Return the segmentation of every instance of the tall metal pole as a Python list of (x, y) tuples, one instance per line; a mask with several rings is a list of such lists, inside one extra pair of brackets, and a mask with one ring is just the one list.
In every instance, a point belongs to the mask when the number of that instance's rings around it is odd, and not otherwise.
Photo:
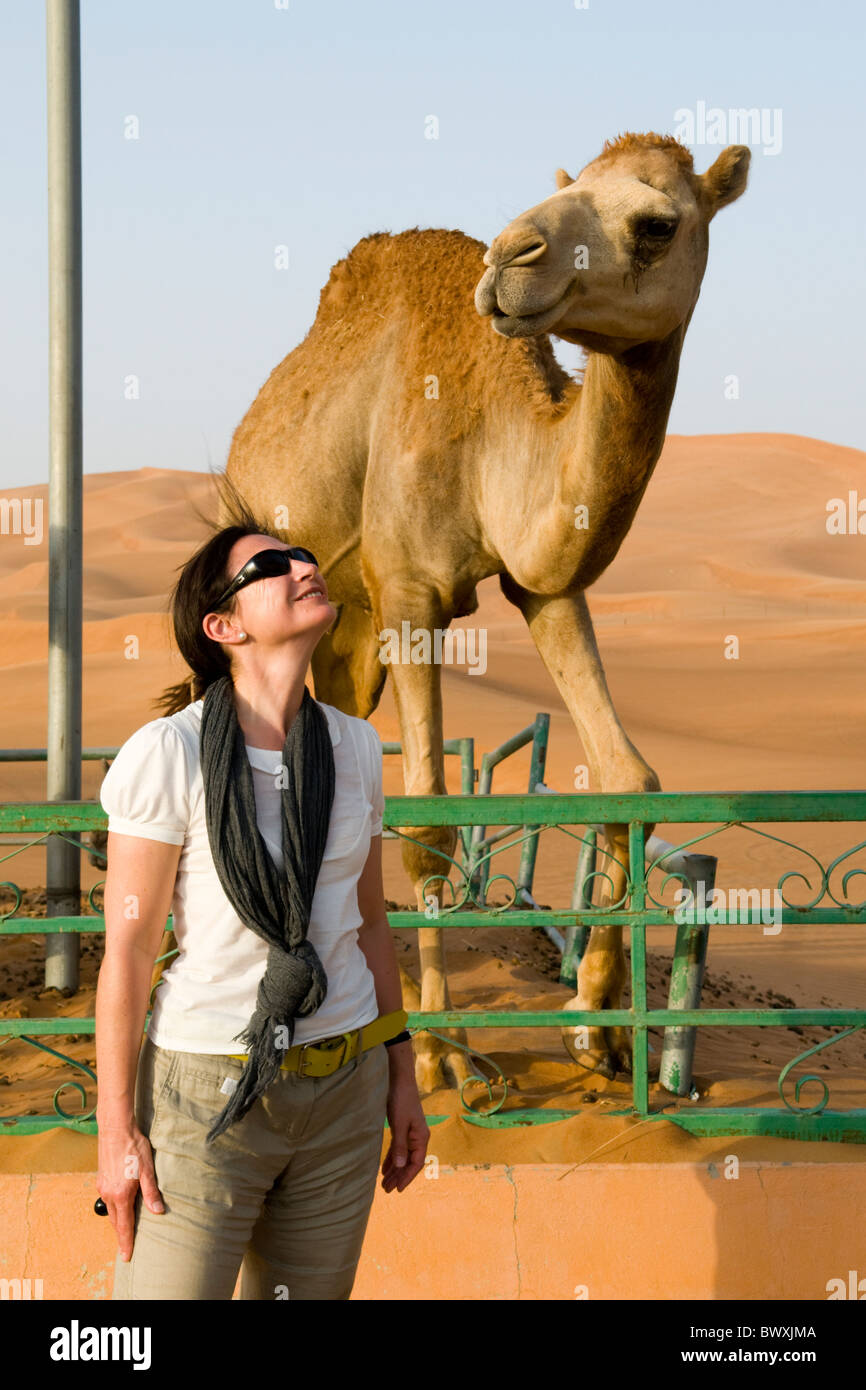
[[(82, 534), (82, 339), (80, 29), (79, 0), (46, 0), (47, 42), (47, 168), (48, 181), (50, 465), (49, 498), (49, 634), (46, 799), (52, 801), (78, 800), (81, 796)], [(80, 914), (80, 849), (66, 840), (52, 835), (47, 842), (47, 917)], [(77, 934), (46, 935), (45, 985), (68, 990), (77, 989), (79, 981), (79, 942)]]

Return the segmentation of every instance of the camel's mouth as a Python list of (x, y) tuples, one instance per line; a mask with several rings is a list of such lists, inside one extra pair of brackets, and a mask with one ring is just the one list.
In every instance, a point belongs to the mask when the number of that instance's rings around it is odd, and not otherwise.
[(577, 281), (575, 277), (561, 297), (551, 307), (531, 314), (511, 316), (501, 310), (498, 304), (494, 305), (491, 316), (494, 330), (503, 336), (512, 337), (532, 336), (549, 330), (558, 321), (572, 294)]

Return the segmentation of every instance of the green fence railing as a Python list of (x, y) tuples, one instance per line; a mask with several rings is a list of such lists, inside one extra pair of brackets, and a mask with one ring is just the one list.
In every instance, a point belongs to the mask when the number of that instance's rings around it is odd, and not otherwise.
[[(866, 791), (808, 791), (708, 793), (455, 795), (428, 797), (385, 797), (385, 824), (403, 840), (402, 826), (510, 826), (517, 833), (507, 842), (489, 836), (487, 855), (478, 856), (478, 840), (462, 836), (473, 851), (465, 866), (450, 859), (429, 883), (450, 875), (452, 897), (432, 919), (417, 911), (389, 912), (390, 926), (473, 929), (498, 924), (517, 929), (557, 927), (566, 938), (597, 923), (622, 927), (630, 935), (631, 1007), (601, 1010), (456, 1009), (409, 1014), (409, 1030), (596, 1027), (621, 1026), (631, 1030), (633, 1048), (632, 1105), (606, 1113), (669, 1121), (699, 1135), (767, 1134), (800, 1139), (866, 1142), (866, 1108), (830, 1109), (827, 1083), (813, 1072), (793, 1079), (793, 1102), (784, 1090), (792, 1072), (816, 1054), (866, 1026), (866, 1009), (789, 1007), (756, 1009), (676, 1007), (673, 988), (667, 1009), (647, 1005), (646, 928), (663, 925), (676, 930), (673, 975), (696, 950), (705, 954), (710, 928), (745, 924), (767, 928), (767, 906), (756, 889), (728, 888), (726, 906), (711, 906), (705, 915), (692, 890), (683, 901), (684, 875), (666, 869), (675, 856), (728, 830), (739, 829), (782, 847), (801, 865), (782, 872), (773, 885), (772, 931), (807, 925), (849, 924), (866, 927), (866, 900), (851, 901), (848, 885), (866, 872), (863, 837), (823, 862), (810, 850), (758, 826), (833, 823), (850, 826), (866, 824)], [(723, 1107), (684, 1102), (652, 1108), (649, 1094), (648, 1029), (756, 1026), (843, 1028), (797, 1055), (782, 1068), (777, 1083), (782, 1106)], [(592, 884), (583, 883), (579, 906), (559, 911), (518, 906), (519, 884), (499, 871), (489, 879), (480, 861), (526, 845), (528, 838), (560, 833), (582, 850), (595, 840), (588, 827), (627, 824), (631, 869), (620, 899), (600, 905), (591, 903)], [(108, 821), (98, 802), (8, 804), (0, 808), (0, 833), (33, 836), (28, 845), (43, 843), (53, 833), (77, 842), (82, 832), (105, 829)], [(70, 1063), (95, 1082), (93, 1070), (38, 1041), (40, 1037), (93, 1034), (93, 1018), (0, 1019), (0, 1044), (17, 1037)], [(70, 1115), (59, 1102), (61, 1092), (72, 1086), (86, 1103), (86, 1091), (78, 1081), (66, 1081), (54, 1095), (55, 1115), (0, 1117), (0, 1133), (21, 1134), (59, 1126), (95, 1133), (94, 1110)], [(43, 918), (15, 917), (21, 890), (7, 880), (18, 900), (0, 921), (0, 935), (105, 931), (101, 914)], [(545, 1123), (573, 1117), (576, 1111), (544, 1108), (502, 1109), (507, 1087), (500, 1073), (503, 1097), (483, 1113), (467, 1108), (464, 1118), (485, 1126)], [(646, 825), (702, 826), (660, 855), (644, 857)], [(485, 902), (488, 884), (504, 882), (515, 890), (510, 901), (492, 908)], [(800, 1093), (806, 1082), (818, 1083), (824, 1093), (816, 1104), (800, 1105)], [(608, 878), (604, 867), (588, 875), (593, 881)], [(791, 899), (796, 884), (803, 901)], [(431, 1125), (446, 1117), (432, 1114)]]

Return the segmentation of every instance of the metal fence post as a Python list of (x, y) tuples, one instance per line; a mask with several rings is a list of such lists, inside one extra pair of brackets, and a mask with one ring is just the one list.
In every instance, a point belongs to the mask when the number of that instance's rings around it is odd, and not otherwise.
[[(80, 24), (78, 0), (47, 0), (47, 170), (48, 192), (50, 460), (49, 501), (49, 634), (46, 799), (65, 803), (81, 799), (82, 516), (82, 334)], [(80, 911), (80, 849), (62, 837), (50, 836), (46, 848), (47, 916), (77, 916)], [(45, 986), (75, 991), (79, 983), (79, 935), (59, 933), (46, 938)]]
[[(580, 849), (573, 887), (571, 906), (575, 911), (586, 911), (591, 907), (592, 887), (587, 888), (587, 879), (597, 871), (597, 828), (588, 825)], [(559, 980), (564, 984), (577, 989), (577, 972), (588, 942), (591, 928), (587, 926), (571, 925), (566, 930)]]
[[(695, 922), (677, 924), (667, 1008), (696, 1009), (700, 1007), (709, 928), (705, 921), (701, 922), (707, 899), (714, 889), (717, 859), (712, 856), (689, 854), (688, 859), (688, 877), (691, 888), (691, 901), (684, 906), (694, 909)], [(692, 1072), (697, 1033), (696, 1027), (674, 1027), (665, 1027), (659, 1079), (666, 1090), (677, 1096), (689, 1095), (692, 1087)]]

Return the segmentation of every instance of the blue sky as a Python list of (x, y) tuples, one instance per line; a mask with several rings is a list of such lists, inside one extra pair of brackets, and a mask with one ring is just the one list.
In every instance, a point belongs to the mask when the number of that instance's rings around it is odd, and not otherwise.
[[(370, 231), (453, 226), (488, 243), (510, 218), (549, 195), (560, 164), (573, 175), (623, 130), (675, 132), (675, 113), (703, 106), (781, 111), (781, 149), (772, 155), (754, 141), (749, 189), (712, 222), (709, 265), (686, 342), (669, 431), (683, 434), (784, 431), (866, 448), (862, 371), (864, 182), (862, 174), (864, 19), (851, 3), (735, 0), (720, 6), (593, 0), (582, 10), (571, 0), (413, 3), (409, 0), (276, 0), (149, 0), (148, 5), (82, 0), (86, 473), (152, 466), (201, 470), (224, 465), (232, 432), (273, 367), (306, 335), (331, 265)], [(0, 488), (48, 481), (44, 5), (34, 0), (3, 9), (0, 96), (3, 164)], [(698, 171), (704, 171), (729, 140), (692, 146)], [(289, 270), (274, 269), (275, 245), (289, 246)], [(140, 399), (124, 399), (125, 377), (140, 378)], [(724, 380), (738, 376), (740, 399), (725, 399)], [(425, 139), (425, 117), (439, 120), (439, 139)], [(128, 116), (139, 121), (139, 139), (123, 138)], [(562, 347), (565, 364), (579, 361), (574, 349)]]

